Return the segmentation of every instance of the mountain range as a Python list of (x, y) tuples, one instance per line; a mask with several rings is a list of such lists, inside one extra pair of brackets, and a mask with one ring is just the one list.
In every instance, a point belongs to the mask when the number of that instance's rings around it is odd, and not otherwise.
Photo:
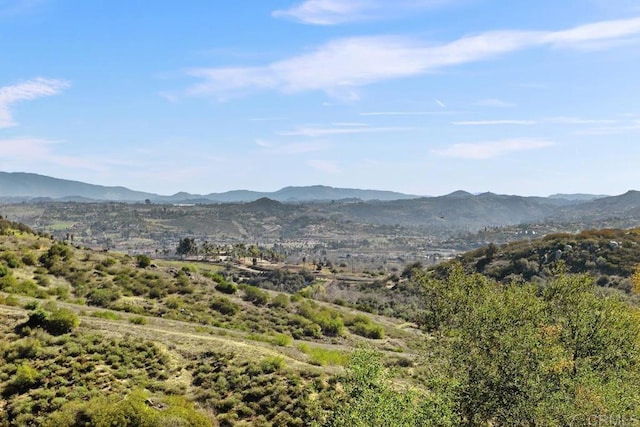
[[(194, 203), (198, 204), (221, 203), (244, 203), (266, 198), (281, 202), (323, 202), (335, 200), (372, 201), (389, 201), (432, 198), (390, 191), (337, 188), (323, 185), (303, 186), (289, 186), (273, 192), (263, 192), (247, 190), (237, 190), (203, 195), (181, 192), (171, 195), (166, 195), (132, 190), (121, 186), (105, 186), (23, 172), (0, 172), (0, 201), (9, 202), (34, 201), (70, 201), (85, 202), (98, 201), (139, 202), (150, 201), (156, 203)], [(528, 197), (527, 199), (543, 199), (549, 201), (555, 206), (557, 201), (562, 204), (568, 201), (575, 203), (590, 201), (608, 196), (585, 194), (555, 194), (545, 198)], [(479, 202), (493, 193), (472, 194), (461, 190), (441, 197), (451, 200), (477, 197)], [(519, 196), (500, 196), (504, 197), (521, 197)]]
[(187, 233), (212, 241), (273, 241), (314, 239), (320, 241), (336, 240), (338, 246), (361, 240), (391, 239), (404, 248), (407, 238), (439, 239), (466, 248), (470, 243), (486, 241), (504, 242), (516, 239), (526, 230), (542, 234), (601, 228), (621, 228), (640, 227), (640, 191), (629, 191), (621, 195), (604, 197), (583, 194), (542, 197), (502, 195), (489, 192), (478, 194), (460, 191), (441, 196), (425, 197), (382, 191), (335, 188), (322, 186), (288, 187), (269, 193), (242, 190), (216, 194), (198, 195), (183, 193), (167, 196), (133, 191), (123, 187), (106, 187), (30, 174), (0, 172), (0, 215), (24, 223), (33, 228), (70, 233), (95, 245), (111, 246), (115, 242), (133, 244), (142, 240), (159, 245), (172, 245)]
[(236, 190), (220, 193), (213, 193), (202, 195), (181, 192), (168, 196), (132, 190), (124, 187), (103, 186), (45, 176), (31, 173), (17, 172), (0, 172), (0, 200), (9, 201), (21, 201), (50, 199), (57, 201), (77, 201), (81, 202), (96, 201), (140, 202), (147, 200), (156, 203), (220, 203), (251, 202), (265, 197), (282, 202), (302, 202), (325, 201), (351, 199), (384, 201), (412, 199), (420, 197), (418, 196), (389, 191), (337, 188), (319, 185), (298, 187), (292, 186), (283, 188), (274, 192), (262, 192), (246, 190)]

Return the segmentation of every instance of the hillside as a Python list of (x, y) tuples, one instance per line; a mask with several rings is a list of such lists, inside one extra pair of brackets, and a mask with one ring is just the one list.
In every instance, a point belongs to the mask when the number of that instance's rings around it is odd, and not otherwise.
[[(136, 257), (115, 253), (96, 252), (53, 241), (18, 224), (0, 220), (0, 314), (4, 320), (0, 329), (0, 425), (71, 425), (62, 420), (80, 416), (78, 412), (116, 405), (119, 396), (126, 395), (144, 410), (189, 421), (186, 425), (235, 425), (242, 422), (253, 425), (307, 425), (314, 398), (327, 399), (329, 391), (327, 382), (342, 370), (351, 351), (363, 343), (384, 353), (388, 362), (411, 366), (416, 355), (418, 332), (403, 321), (360, 313), (346, 308), (231, 281), (257, 274), (210, 264), (150, 260), (144, 256)], [(298, 289), (314, 285), (314, 277), (304, 276)], [(79, 328), (63, 321), (77, 317)], [(404, 379), (411, 380), (408, 370)]]
[[(401, 277), (371, 280), (363, 273), (342, 277), (323, 269), (314, 274), (294, 265), (265, 271), (246, 264), (153, 260), (146, 256), (90, 250), (53, 240), (22, 225), (0, 220), (0, 425), (14, 426), (150, 425), (209, 426), (342, 426), (346, 425), (397, 426), (521, 425), (534, 418), (542, 425), (567, 425), (567, 420), (590, 420), (593, 414), (612, 414), (632, 423), (640, 413), (640, 328), (637, 309), (615, 296), (603, 296), (587, 277), (563, 275), (548, 279), (544, 288), (535, 285), (501, 286), (479, 275), (465, 275), (459, 266), (453, 266), (441, 281), (408, 265)], [(341, 297), (372, 298), (389, 293), (408, 298), (421, 308), (411, 316), (419, 324), (354, 309), (365, 306), (369, 298), (352, 303)], [(398, 314), (390, 304), (377, 310)], [(262, 201), (260, 207), (269, 208), (273, 203)]]
[[(462, 263), (465, 271), (479, 273), (505, 283), (515, 280), (526, 281), (536, 280), (541, 281), (546, 280), (554, 275), (554, 271), (561, 262), (566, 271), (573, 273), (588, 273), (596, 279), (598, 285), (620, 289), (626, 292), (631, 290), (630, 277), (640, 263), (640, 228), (624, 230), (614, 229), (589, 230), (574, 234), (563, 233), (547, 235), (541, 238), (510, 243), (502, 246), (490, 245), (461, 255), (455, 260)], [(444, 274), (447, 267), (446, 263), (434, 269)]]

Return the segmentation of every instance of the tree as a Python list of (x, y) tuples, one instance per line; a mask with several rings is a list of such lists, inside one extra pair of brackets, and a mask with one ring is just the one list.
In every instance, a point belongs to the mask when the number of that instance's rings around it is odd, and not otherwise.
[(432, 332), (439, 350), (436, 357), (448, 361), (444, 374), (455, 386), (456, 405), (464, 425), (576, 425), (575, 420), (586, 420), (590, 417), (611, 414), (632, 420), (640, 411), (640, 327), (637, 311), (616, 297), (608, 297), (597, 293), (592, 278), (584, 275), (559, 274), (545, 286), (523, 285), (501, 285), (474, 275), (464, 275), (459, 264), (451, 269), (447, 280), (434, 280), (422, 275), (417, 277), (426, 290), (425, 326)]
[(176, 249), (176, 253), (183, 257), (191, 255), (197, 255), (198, 251), (198, 247), (196, 243), (194, 238), (184, 237), (186, 238), (181, 239)]

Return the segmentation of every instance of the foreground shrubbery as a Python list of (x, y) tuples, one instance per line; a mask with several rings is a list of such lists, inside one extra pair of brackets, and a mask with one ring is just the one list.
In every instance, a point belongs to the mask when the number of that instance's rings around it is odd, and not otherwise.
[(424, 289), (426, 309), (421, 319), (424, 327), (437, 337), (438, 352), (448, 358), (450, 368), (443, 372), (455, 386), (453, 394), (461, 419), (470, 425), (482, 425), (490, 422), (502, 425), (570, 425), (572, 420), (582, 417), (611, 414), (629, 419), (640, 415), (640, 317), (637, 309), (615, 297), (608, 297), (598, 294), (591, 278), (586, 276), (559, 274), (547, 285), (498, 285), (479, 275), (465, 275), (459, 266), (453, 266), (447, 280), (433, 280), (423, 275), (418, 278)]
[(74, 401), (66, 404), (60, 409), (45, 419), (43, 423), (44, 427), (77, 426), (111, 427), (109, 426), (136, 427), (188, 426), (197, 427), (213, 426), (211, 419), (197, 411), (192, 403), (181, 397), (175, 396), (158, 399), (148, 399), (148, 394), (141, 390), (135, 390), (125, 396), (115, 395), (93, 397), (90, 401)]
[[(132, 388), (143, 386), (163, 393), (168, 376), (167, 357), (153, 342), (129, 338), (108, 338), (98, 334), (73, 332), (69, 334), (53, 336), (38, 328), (21, 328), (22, 338), (3, 331), (5, 340), (0, 343), (0, 390), (5, 403), (0, 414), (0, 426), (49, 425), (164, 425), (160, 424), (122, 424), (119, 417), (108, 418), (119, 413), (139, 413), (139, 404), (134, 408), (127, 406), (138, 398), (122, 400)], [(174, 406), (189, 408), (188, 404), (167, 402), (168, 409)], [(114, 412), (106, 412), (110, 407)]]

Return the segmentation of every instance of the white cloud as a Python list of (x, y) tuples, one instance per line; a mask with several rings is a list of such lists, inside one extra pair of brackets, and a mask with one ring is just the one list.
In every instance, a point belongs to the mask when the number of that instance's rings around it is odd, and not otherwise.
[(630, 36), (638, 36), (638, 31), (640, 24), (640, 18), (633, 18), (631, 19), (599, 22), (580, 26), (570, 29), (562, 31), (551, 32), (545, 35), (540, 41), (550, 43), (557, 47), (566, 47), (581, 48), (588, 47), (593, 43), (597, 43), (598, 48), (607, 48), (606, 41), (617, 43)]
[(603, 119), (587, 119), (576, 117), (571, 117), (559, 116), (557, 117), (551, 117), (538, 120), (517, 120), (511, 119), (489, 120), (478, 120), (458, 121), (452, 122), (453, 125), (460, 126), (489, 126), (512, 125), (530, 125), (549, 124), (572, 125), (615, 124), (617, 120)]
[(367, 17), (366, 11), (371, 7), (370, 2), (353, 0), (349, 1), (339, 0), (308, 0), (297, 5), (285, 10), (276, 10), (271, 15), (275, 17), (283, 17), (310, 24), (321, 25), (333, 25), (363, 19)]
[(307, 142), (309, 141), (284, 144), (279, 144), (262, 139), (256, 139), (255, 143), (261, 148), (260, 153), (283, 155), (291, 155), (328, 150), (332, 146), (328, 142), (315, 140), (312, 142)]
[(549, 147), (554, 144), (549, 141), (537, 139), (509, 139), (507, 140), (489, 142), (467, 143), (454, 144), (447, 148), (440, 150), (431, 150), (436, 154), (449, 157), (468, 159), (488, 159), (519, 151), (524, 151)]
[(352, 127), (364, 127), (369, 125), (367, 123), (359, 122), (336, 122), (332, 123), (333, 126)]
[(69, 88), (69, 83), (62, 80), (38, 78), (32, 80), (26, 81), (15, 85), (0, 87), (0, 129), (17, 125), (13, 119), (10, 109), (13, 104), (20, 101), (32, 100), (43, 97), (50, 96), (60, 93), (64, 89)]
[(273, 146), (273, 144), (265, 140), (261, 139), (256, 139), (255, 142), (258, 146), (265, 148), (269, 148)]
[(37, 12), (46, 1), (47, 0), (14, 0), (4, 1), (0, 0), (0, 19), (9, 18), (14, 18), (17, 16)]
[(512, 108), (517, 106), (515, 104), (498, 99), (492, 98), (488, 98), (490, 99), (484, 99), (477, 102), (473, 105), (480, 106), (488, 107), (503, 108)]
[(347, 134), (374, 133), (404, 131), (410, 130), (412, 128), (400, 127), (347, 127), (325, 128), (302, 127), (295, 130), (279, 132), (279, 135), (286, 136), (297, 136), (316, 137), (330, 135)]
[(534, 125), (539, 122), (532, 120), (512, 120), (508, 119), (506, 120), (484, 120), (462, 121), (456, 121), (451, 123), (457, 126), (482, 126), (505, 125)]
[(308, 166), (312, 168), (328, 174), (336, 174), (340, 172), (339, 167), (334, 163), (329, 161), (323, 160), (309, 160), (307, 163)]
[(616, 125), (595, 127), (590, 129), (587, 129), (577, 132), (578, 135), (606, 135), (635, 133), (640, 131), (640, 121), (636, 120)]
[(544, 122), (550, 123), (561, 124), (613, 124), (617, 122), (616, 120), (606, 119), (585, 119), (577, 117), (571, 117), (559, 116), (557, 117), (552, 117), (544, 119)]
[(54, 148), (60, 144), (60, 142), (41, 138), (23, 137), (15, 137), (17, 138), (0, 139), (0, 169), (27, 170), (33, 170), (54, 167), (76, 168), (97, 171), (105, 171), (105, 164), (118, 162), (104, 157), (74, 157), (58, 154)]
[(294, 155), (327, 150), (331, 148), (331, 144), (327, 142), (321, 141), (316, 141), (312, 142), (301, 142), (268, 147), (268, 149), (270, 154), (285, 155)]
[(19, 138), (4, 139), (0, 139), (0, 158), (29, 158), (38, 159), (48, 157), (51, 153), (50, 146), (57, 142), (39, 138), (17, 137)]
[(451, 0), (327, 0), (306, 0), (287, 9), (272, 11), (272, 17), (291, 19), (302, 23), (316, 25), (335, 25), (358, 21), (385, 18), (396, 15), (444, 5), (453, 2)]
[(456, 114), (461, 113), (454, 111), (382, 111), (378, 112), (361, 112), (360, 115), (363, 116), (397, 116), (430, 115), (437, 115)]
[(262, 66), (246, 67), (202, 68), (187, 70), (190, 76), (202, 79), (201, 83), (188, 88), (187, 94), (197, 96), (214, 96), (222, 99), (256, 90), (275, 90), (285, 93), (295, 93), (309, 91), (323, 91), (331, 96), (350, 99), (357, 99), (356, 88), (379, 82), (436, 72), (444, 68), (488, 59), (524, 49), (543, 46), (570, 48), (583, 48), (587, 43), (614, 44), (627, 37), (640, 35), (640, 17), (630, 19), (607, 21), (584, 25), (561, 31), (492, 31), (464, 37), (447, 43), (435, 44), (414, 38), (393, 36), (354, 37), (334, 40), (308, 53)]

